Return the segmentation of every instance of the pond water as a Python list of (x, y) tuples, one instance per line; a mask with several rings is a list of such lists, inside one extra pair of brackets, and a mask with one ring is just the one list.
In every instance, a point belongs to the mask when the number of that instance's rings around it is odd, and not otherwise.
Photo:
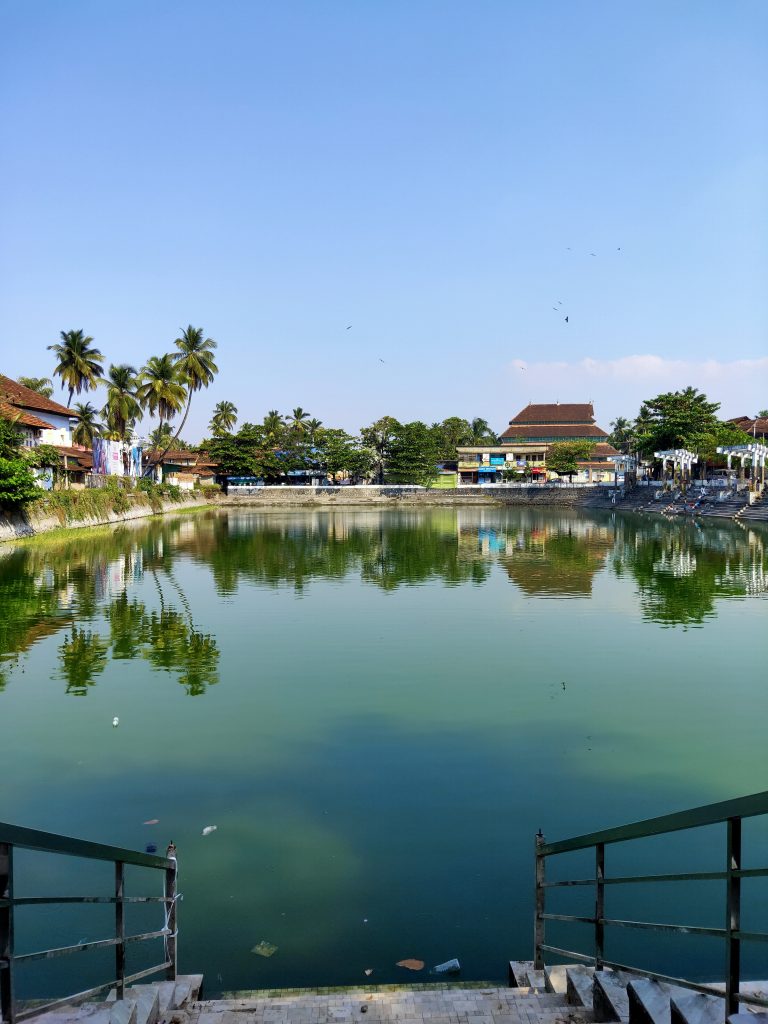
[[(508, 959), (531, 956), (533, 843), (538, 827), (554, 839), (767, 788), (766, 573), (768, 533), (731, 523), (701, 524), (597, 513), (468, 508), (430, 511), (261, 511), (242, 509), (177, 517), (0, 549), (0, 820), (137, 849), (174, 840), (180, 855), (180, 969), (206, 973), (206, 993), (242, 988), (362, 983), (430, 980), (394, 966), (413, 956), (431, 965), (458, 956), (464, 979), (504, 979)], [(609, 894), (609, 915), (721, 925), (720, 882), (704, 889)], [(681, 940), (625, 931), (608, 939), (609, 958), (632, 957), (702, 977), (722, 974), (720, 947), (711, 940)], [(17, 952), (110, 935), (111, 907), (19, 909)], [(724, 832), (710, 828), (696, 837), (609, 852), (608, 872), (724, 867)], [(111, 892), (108, 864), (85, 874), (70, 859), (20, 855), (17, 894)], [(20, 970), (20, 995), (72, 991), (72, 964), (66, 958)], [(110, 950), (78, 955), (77, 989), (111, 977)], [(550, 926), (549, 941), (589, 951), (589, 935), (572, 925)], [(767, 863), (765, 830), (749, 824), (746, 856)], [(758, 879), (745, 900), (747, 918), (766, 915), (766, 891)], [(131, 908), (129, 932), (161, 926), (156, 909)], [(590, 892), (583, 889), (547, 909), (590, 912)], [(155, 893), (161, 880), (135, 873), (128, 891)], [(130, 952), (129, 970), (160, 960), (159, 950)], [(250, 952), (262, 939), (279, 947), (269, 959)], [(584, 878), (594, 867), (564, 862), (562, 870)], [(747, 955), (746, 974), (768, 970)]]

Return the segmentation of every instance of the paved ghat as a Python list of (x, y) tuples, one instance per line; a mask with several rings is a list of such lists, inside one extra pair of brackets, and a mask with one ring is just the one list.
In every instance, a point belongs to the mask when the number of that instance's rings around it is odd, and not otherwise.
[(388, 986), (339, 990), (283, 990), (279, 992), (238, 993), (238, 998), (189, 1004), (176, 1018), (189, 1024), (237, 1024), (246, 1021), (256, 1024), (337, 1024), (365, 1020), (366, 1024), (384, 1021), (396, 1021), (402, 1024), (544, 1024), (592, 1021), (592, 1015), (585, 1010), (566, 1005), (561, 996), (522, 989), (446, 985), (418, 987)]

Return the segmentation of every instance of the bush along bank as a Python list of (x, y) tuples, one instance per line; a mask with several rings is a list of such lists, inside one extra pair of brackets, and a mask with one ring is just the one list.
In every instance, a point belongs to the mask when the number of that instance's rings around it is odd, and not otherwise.
[(116, 480), (101, 488), (44, 492), (22, 510), (0, 512), (0, 541), (32, 536), (57, 529), (110, 524), (208, 503), (206, 496), (199, 490), (183, 492), (177, 487), (142, 479), (135, 488), (120, 487)]

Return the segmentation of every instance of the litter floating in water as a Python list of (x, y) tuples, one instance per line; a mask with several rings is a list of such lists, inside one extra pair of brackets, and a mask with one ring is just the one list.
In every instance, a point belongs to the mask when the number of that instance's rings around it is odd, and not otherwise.
[(423, 969), (425, 965), (424, 961), (413, 958), (408, 958), (397, 962), (396, 966), (402, 967), (414, 971), (419, 971)]
[(152, 843), (147, 843), (145, 849), (146, 853), (153, 854), (157, 852), (157, 848), (156, 844)]
[(202, 832), (202, 836), (207, 836), (217, 830), (217, 825), (208, 825), (203, 828)]
[(433, 969), (433, 973), (459, 973), (461, 969), (459, 960), (455, 958), (435, 966)]
[(365, 969), (364, 974), (367, 976), (371, 976), (373, 972), (373, 969), (372, 969), (368, 968), (370, 969)]
[(362, 1005), (360, 1009), (360, 1012), (363, 1013), (367, 1013), (368, 1009), (369, 1008), (365, 1005)]
[(119, 717), (115, 716), (112, 721), (112, 725), (115, 729), (119, 724)]
[(159, 823), (159, 819), (150, 819), (143, 822), (144, 825), (155, 825)]
[(251, 952), (266, 958), (272, 957), (276, 951), (277, 953), (278, 947), (268, 941), (262, 940), (257, 945), (252, 948)]

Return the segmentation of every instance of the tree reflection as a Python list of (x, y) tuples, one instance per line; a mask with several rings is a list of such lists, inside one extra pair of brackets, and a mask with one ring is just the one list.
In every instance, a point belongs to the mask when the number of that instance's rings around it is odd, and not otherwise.
[(86, 532), (75, 539), (4, 550), (0, 563), (0, 692), (18, 660), (33, 646), (66, 631), (57, 648), (59, 674), (71, 694), (84, 695), (106, 672), (109, 661), (141, 660), (176, 679), (188, 695), (199, 695), (218, 682), (220, 651), (217, 639), (194, 619), (195, 594), (186, 592), (174, 570), (183, 557), (210, 575), (220, 596), (234, 595), (242, 585), (292, 589), (301, 596), (314, 580), (339, 581), (352, 575), (364, 584), (392, 593), (403, 586), (481, 584), (500, 568), (523, 598), (590, 598), (599, 574), (633, 580), (640, 616), (663, 626), (698, 626), (715, 613), (718, 601), (768, 593), (765, 533), (743, 524), (694, 522), (633, 514), (499, 508), (468, 508), (455, 510), (328, 511), (292, 514), (238, 510), (209, 516), (154, 522), (129, 530)]
[(78, 696), (85, 696), (89, 687), (94, 685), (96, 676), (100, 675), (106, 667), (108, 646), (105, 640), (97, 633), (73, 626), (71, 635), (64, 640), (59, 649), (61, 673), (67, 684), (65, 692)]

